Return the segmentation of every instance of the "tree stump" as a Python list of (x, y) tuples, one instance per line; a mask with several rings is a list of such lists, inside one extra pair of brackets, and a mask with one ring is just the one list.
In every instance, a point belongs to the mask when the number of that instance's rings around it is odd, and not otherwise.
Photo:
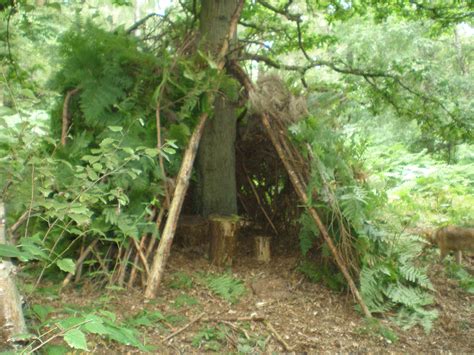
[(227, 216), (211, 215), (209, 218), (209, 232), (210, 238), (209, 259), (212, 264), (218, 266), (231, 266), (233, 261), (235, 250), (237, 234), (239, 226), (239, 218), (236, 216)]
[(270, 262), (271, 258), (271, 253), (270, 246), (272, 237), (268, 236), (256, 236), (254, 237), (255, 243), (255, 253), (257, 261), (261, 262), (266, 263)]
[[(23, 315), (20, 296), (17, 290), (14, 280), (14, 274), (15, 268), (10, 261), (4, 259), (0, 260), (0, 344), (8, 344), (11, 342), (11, 338), (17, 335), (26, 333), (26, 327)], [(0, 202), (0, 244), (6, 244), (5, 223), (5, 212), (3, 202)], [(0, 347), (0, 351), (5, 350), (5, 348)]]

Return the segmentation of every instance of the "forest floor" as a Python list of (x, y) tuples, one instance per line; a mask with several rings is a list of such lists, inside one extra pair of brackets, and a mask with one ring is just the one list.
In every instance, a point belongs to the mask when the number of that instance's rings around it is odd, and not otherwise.
[[(63, 292), (60, 298), (41, 297), (38, 293), (29, 302), (51, 306), (58, 310), (67, 305), (79, 307), (110, 310), (123, 320), (145, 312), (158, 312), (166, 317), (155, 325), (140, 328), (140, 334), (148, 345), (155, 345), (155, 353), (227, 352), (294, 352), (298, 353), (335, 352), (408, 352), (413, 353), (436, 352), (471, 353), (474, 348), (474, 295), (463, 291), (454, 280), (448, 278), (442, 264), (433, 263), (430, 273), (437, 292), (434, 308), (438, 310), (440, 315), (429, 335), (418, 326), (407, 331), (401, 330), (387, 319), (379, 319), (378, 323), (368, 323), (354, 308), (355, 303), (350, 295), (335, 292), (320, 284), (310, 283), (297, 270), (298, 256), (276, 256), (268, 265), (257, 264), (248, 254), (238, 257), (232, 269), (232, 276), (243, 281), (248, 291), (234, 305), (213, 294), (204, 284), (194, 281), (198, 273), (224, 272), (210, 266), (205, 258), (194, 252), (172, 251), (167, 268), (166, 278), (156, 299), (144, 303), (142, 290), (99, 290), (96, 285), (85, 283), (80, 287), (71, 287)], [(121, 344), (89, 338), (89, 350), (99, 353), (139, 352)], [(192, 287), (180, 287), (176, 277), (193, 280)], [(398, 340), (391, 341), (381, 335), (390, 329), (397, 335)], [(471, 273), (474, 269), (474, 263), (471, 257), (466, 266)]]

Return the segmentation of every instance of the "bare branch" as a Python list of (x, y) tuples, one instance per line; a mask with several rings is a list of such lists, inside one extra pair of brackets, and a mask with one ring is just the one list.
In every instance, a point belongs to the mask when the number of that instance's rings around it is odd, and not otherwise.
[(159, 17), (163, 19), (166, 17), (157, 13), (150, 13), (143, 18), (136, 22), (127, 29), (126, 32), (127, 33), (129, 34), (136, 30), (152, 17)]

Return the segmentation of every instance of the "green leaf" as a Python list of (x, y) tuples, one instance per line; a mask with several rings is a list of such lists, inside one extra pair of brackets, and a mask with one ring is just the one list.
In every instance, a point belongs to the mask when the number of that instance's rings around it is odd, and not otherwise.
[(45, 6), (56, 10), (59, 11), (61, 10), (61, 4), (59, 3), (53, 2), (55, 3), (46, 3)]
[[(182, 123), (180, 124), (172, 124), (169, 129), (168, 133), (168, 137), (171, 139), (178, 141), (178, 143), (183, 145), (187, 142), (188, 138), (191, 134), (190, 128), (186, 125)], [(161, 148), (166, 152), (165, 148), (167, 145)], [(168, 154), (173, 154), (174, 152), (172, 153), (168, 152)]]
[[(65, 331), (65, 330), (78, 327), (85, 322), (85, 318), (83, 317), (68, 317), (57, 322), (56, 324), (61, 330)], [(69, 308), (68, 310), (71, 312), (76, 313), (76, 311)]]
[(144, 151), (145, 154), (150, 157), (156, 157), (158, 153), (159, 152), (155, 149), (151, 148), (146, 148)]
[(64, 258), (66, 259), (61, 259), (56, 262), (56, 265), (63, 271), (73, 274), (75, 273), (75, 264), (73, 260), (69, 258)]
[(71, 213), (70, 212), (69, 217), (72, 219), (79, 225), (84, 225), (89, 223), (90, 221), (90, 220), (89, 216), (83, 214)]
[(100, 313), (105, 316), (105, 317), (113, 322), (115, 322), (116, 321), (116, 317), (115, 313), (105, 310), (101, 310)]
[(49, 256), (48, 255), (41, 247), (36, 244), (37, 242), (31, 238), (21, 239), (21, 246), (24, 251), (42, 260), (49, 260)]
[(100, 144), (101, 147), (105, 147), (109, 145), (110, 145), (115, 142), (115, 140), (111, 138), (105, 138)]
[(84, 324), (83, 329), (88, 332), (94, 334), (104, 335), (108, 334), (107, 330), (104, 326), (103, 324), (103, 320), (101, 317), (91, 314), (93, 315), (88, 315), (86, 318), (87, 323)]
[(164, 147), (162, 148), (163, 152), (164, 152), (169, 155), (172, 155), (176, 153), (176, 150), (174, 148), (168, 147)]
[(45, 306), (37, 304), (35, 304), (31, 308), (35, 315), (39, 318), (40, 322), (44, 322), (46, 321), (49, 314), (53, 311), (54, 311), (54, 308), (50, 306)]
[(49, 355), (64, 355), (68, 353), (70, 349), (62, 345), (47, 345), (45, 348), (46, 354)]
[(36, 99), (36, 97), (32, 90), (26, 89), (22, 89), (20, 93), (24, 96), (31, 99)]
[(109, 126), (108, 128), (113, 132), (121, 132), (123, 129), (123, 127), (119, 126)]
[(10, 257), (17, 258), (23, 261), (27, 261), (31, 259), (31, 254), (20, 251), (17, 247), (12, 245), (0, 244), (0, 257), (5, 257), (9, 258)]
[(63, 337), (65, 342), (71, 347), (75, 349), (87, 351), (87, 341), (85, 335), (81, 330), (77, 329), (73, 329), (68, 331), (67, 331)]
[(86, 167), (86, 169), (88, 176), (91, 181), (95, 181), (98, 180), (99, 176), (97, 174), (92, 168), (88, 167)]

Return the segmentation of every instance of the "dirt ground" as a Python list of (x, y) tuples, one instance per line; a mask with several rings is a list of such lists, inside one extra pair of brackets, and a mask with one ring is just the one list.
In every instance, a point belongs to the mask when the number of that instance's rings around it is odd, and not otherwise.
[[(156, 353), (218, 352), (223, 353), (242, 351), (270, 353), (275, 352), (313, 353), (322, 352), (404, 352), (416, 353), (435, 352), (472, 353), (474, 349), (474, 295), (465, 292), (457, 286), (457, 282), (446, 277), (443, 264), (432, 264), (431, 274), (437, 292), (435, 308), (441, 313), (429, 336), (419, 326), (404, 332), (387, 319), (379, 319), (382, 326), (391, 328), (398, 335), (398, 341), (387, 340), (355, 311), (353, 298), (349, 295), (334, 292), (320, 284), (309, 283), (297, 270), (298, 256), (277, 256), (267, 265), (257, 264), (249, 254), (239, 257), (232, 268), (232, 275), (244, 281), (247, 291), (237, 304), (231, 304), (210, 292), (204, 285), (194, 282), (190, 288), (172, 288), (173, 275), (188, 275), (192, 280), (197, 272), (224, 272), (210, 266), (207, 259), (194, 252), (173, 251), (167, 267), (167, 276), (157, 298), (144, 303), (142, 290), (98, 290), (96, 285), (87, 284), (66, 290), (59, 299), (41, 298), (29, 300), (43, 305), (49, 304), (58, 309), (65, 304), (80, 306), (97, 305), (97, 301), (107, 292), (109, 296), (102, 307), (126, 318), (145, 310), (150, 312), (157, 311), (171, 317), (174, 321), (162, 321), (160, 327), (144, 327), (140, 329), (148, 345), (156, 345)], [(139, 352), (136, 349), (109, 342), (89, 341), (89, 348), (96, 353), (106, 353)], [(226, 329), (220, 337), (212, 338), (216, 329)], [(472, 259), (468, 268), (473, 271)]]

